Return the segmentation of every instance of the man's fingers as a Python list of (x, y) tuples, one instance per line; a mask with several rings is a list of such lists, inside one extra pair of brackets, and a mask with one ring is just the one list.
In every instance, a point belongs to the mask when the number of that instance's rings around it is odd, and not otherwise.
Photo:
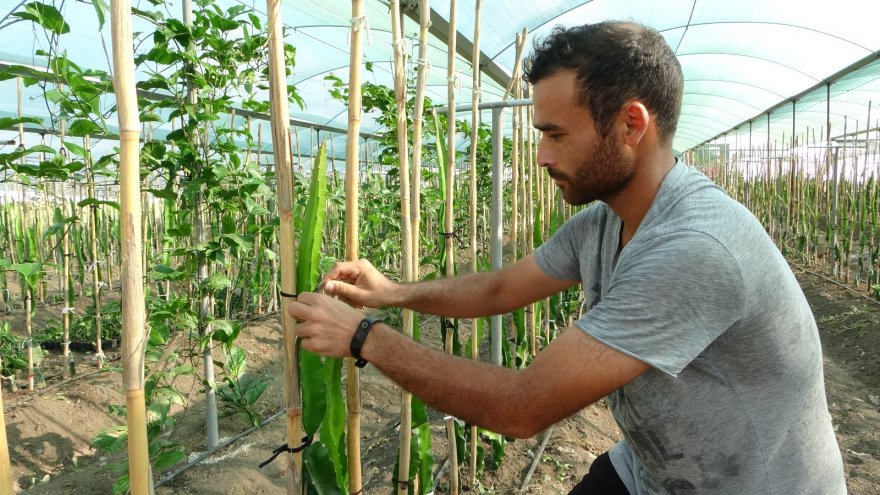
[(327, 282), (324, 286), (325, 293), (345, 299), (348, 299), (352, 295), (352, 291), (355, 290), (355, 287), (347, 283), (337, 280), (333, 280)]

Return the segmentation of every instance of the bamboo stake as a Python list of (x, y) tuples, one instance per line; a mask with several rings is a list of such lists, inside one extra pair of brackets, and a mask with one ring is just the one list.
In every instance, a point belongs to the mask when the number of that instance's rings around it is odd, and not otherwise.
[(2, 396), (2, 387), (0, 387), (0, 495), (13, 495), (13, 484), (10, 460), (7, 439), (5, 424), (4, 408)]
[[(359, 257), (359, 221), (358, 208), (359, 186), (358, 182), (359, 156), (359, 133), (361, 125), (362, 100), (361, 89), (361, 67), (363, 54), (362, 35), (366, 20), (363, 11), (363, 0), (352, 0), (351, 39), (349, 77), (349, 99), (344, 186), (346, 206), (345, 213), (345, 260), (356, 261)], [(346, 390), (347, 402), (347, 444), (350, 494), (362, 492), (361, 433), (360, 369), (356, 367), (354, 358), (345, 358), (347, 374)], [(402, 183), (405, 178), (401, 169)], [(406, 216), (402, 228), (406, 226)]]
[[(398, 0), (392, 0), (390, 5), (392, 32), (392, 42), (394, 54), (394, 86), (397, 116), (396, 122), (398, 153), (400, 162), (399, 169), (401, 208), (401, 262), (402, 278), (404, 282), (411, 282), (413, 278), (413, 245), (412, 218), (410, 208), (410, 173), (408, 164), (407, 113), (406, 105), (407, 97), (405, 62), (406, 51), (403, 43), (401, 7)], [(395, 490), (402, 495), (408, 493), (410, 481), (409, 470), (411, 455), (412, 418), (411, 409), (411, 393), (401, 390), (401, 418), (398, 471), (398, 484)], [(413, 337), (414, 323), (412, 310), (403, 309), (403, 333), (409, 337)]]
[(430, 0), (419, 0), (420, 15), (419, 46), (417, 65), (417, 78), (415, 92), (415, 101), (413, 119), (412, 179), (411, 184), (411, 198), (410, 219), (413, 245), (412, 250), (413, 271), (412, 272), (414, 281), (419, 278), (420, 266), (420, 211), (422, 152), (422, 135), (424, 108), (424, 100), (428, 76), (427, 43), (428, 34), (431, 23), (430, 18)]
[(146, 342), (143, 273), (141, 261), (142, 240), (140, 236), (141, 228), (141, 218), (139, 160), (139, 137), (140, 131), (134, 75), (130, 6), (129, 0), (118, 0), (111, 3), (111, 22), (113, 39), (114, 75), (114, 86), (116, 95), (120, 133), (120, 217), (121, 239), (123, 340), (122, 344), (123, 366), (123, 380), (126, 393), (128, 436), (129, 471), (133, 495), (153, 494), (151, 468), (149, 463), (144, 388), (144, 357)]
[[(70, 237), (73, 232), (73, 224), (70, 224), (62, 239), (63, 289), (65, 304), (62, 314), (63, 337), (62, 340), (62, 374), (65, 379), (69, 378), (70, 374), (70, 351), (69, 346), (71, 322), (71, 317), (74, 304), (73, 295), (73, 282), (70, 267), (70, 258), (72, 254), (70, 250)], [(69, 217), (70, 204), (67, 199), (65, 183), (62, 183), (61, 192), (62, 207), (63, 217)], [(67, 154), (63, 145), (66, 131), (66, 122), (63, 118), (60, 123), (61, 129), (60, 136), (62, 157), (66, 161)]]
[[(454, 230), (453, 211), (454, 174), (456, 159), (455, 83), (455, 65), (457, 28), (456, 24), (457, 0), (450, 0), (449, 27), (448, 34), (447, 83), (447, 149), (445, 224), (446, 277), (454, 276), (455, 267), (454, 244), (453, 234)], [(450, 495), (459, 495), (459, 462), (457, 454), (457, 444), (455, 428), (455, 419), (450, 417), (446, 423), (450, 465), (449, 469), (450, 487)], [(453, 354), (453, 346), (454, 332), (449, 329), (446, 333), (445, 349), (447, 353)]]
[[(96, 335), (96, 351), (95, 355), (97, 367), (101, 369), (104, 363), (104, 356), (102, 350), (102, 299), (101, 295), (102, 281), (100, 265), (98, 258), (97, 233), (99, 217), (96, 203), (89, 206), (91, 214), (91, 219), (89, 227), (89, 236), (91, 259), (92, 285), (93, 291), (94, 318)], [(88, 135), (83, 138), (86, 154), (87, 185), (89, 197), (96, 199), (94, 172), (92, 168), (93, 164), (90, 149), (90, 139)]]
[[(472, 109), (469, 189), (470, 195), (470, 246), (471, 272), (475, 274), (478, 270), (477, 227), (477, 149), (479, 141), (480, 112), (479, 108), (480, 94), (480, 48), (481, 0), (476, 0), (475, 7), (472, 60)], [(475, 491), (477, 484), (477, 452), (479, 440), (477, 425), (470, 425), (470, 489)], [(472, 359), (479, 360), (478, 320), (474, 319), (472, 323), (471, 341)]]
[[(291, 145), (289, 137), (289, 115), (281, 11), (281, 0), (267, 0), (269, 52), (271, 121), (278, 196), (277, 208), (280, 219), (279, 234), (279, 248), (281, 260), (281, 289), (288, 294), (296, 293), (295, 267), (296, 263), (294, 247), (295, 241), (292, 188)], [(286, 355), (285, 366), (287, 422), (287, 448), (297, 447), (302, 437), (302, 411), (299, 378), (299, 359), (295, 334), (295, 320), (286, 311), (281, 310), (284, 345)], [(302, 453), (289, 453), (287, 457), (288, 495), (299, 495), (303, 494)]]

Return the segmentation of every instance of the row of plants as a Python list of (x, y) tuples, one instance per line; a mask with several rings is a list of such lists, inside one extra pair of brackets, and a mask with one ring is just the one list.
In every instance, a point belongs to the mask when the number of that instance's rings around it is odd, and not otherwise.
[(841, 139), (839, 145), (825, 146), (821, 153), (811, 151), (821, 147), (816, 143), (787, 151), (776, 143), (764, 147), (740, 151), (728, 157), (717, 156), (710, 162), (701, 164), (710, 171), (710, 175), (734, 197), (754, 212), (785, 255), (807, 266), (859, 288), (867, 294), (880, 299), (880, 183), (880, 156), (877, 151), (880, 134), (866, 133)]
[[(267, 86), (266, 28), (254, 10), (238, 5), (225, 10), (206, 0), (198, 1), (191, 26), (179, 21), (163, 0), (150, 0), (154, 10), (134, 10), (134, 15), (153, 26), (137, 40), (136, 63), (146, 76), (137, 89), (160, 97), (140, 97), (140, 119), (146, 130), (141, 155), (145, 250), (147, 318), (151, 333), (147, 353), (147, 400), (151, 457), (154, 469), (165, 470), (187, 455), (173, 435), (186, 398), (174, 385), (181, 376), (194, 376), (205, 385), (206, 401), (219, 399), (220, 415), (231, 415), (257, 426), (261, 422), (256, 405), (269, 378), (246, 372), (247, 355), (235, 343), (248, 318), (279, 309), (279, 228), (276, 178), (262, 138), (262, 123), (236, 117), (237, 110), (266, 113), (269, 104), (260, 97)], [(44, 29), (46, 47), (36, 54), (46, 59), (45, 72), (22, 66), (9, 67), (0, 78), (20, 78), (25, 86), (40, 86), (52, 114), (48, 122), (26, 116), (0, 122), (5, 129), (24, 122), (41, 125), (60, 138), (61, 151), (40, 144), (0, 155), (6, 182), (20, 183), (28, 192), (38, 192), (42, 201), (0, 204), (0, 232), (7, 238), (3, 276), (20, 280), (2, 280), (8, 310), (13, 312), (39, 292), (44, 305), (63, 300), (64, 307), (85, 306), (85, 311), (65, 311), (63, 320), (1, 349), (3, 363), (22, 364), (21, 350), (44, 338), (66, 342), (82, 337), (97, 341), (118, 335), (119, 304), (100, 297), (112, 290), (118, 253), (117, 154), (94, 157), (90, 136), (115, 137), (108, 119), (115, 109), (109, 73), (77, 65), (58, 47), (68, 28), (56, 5), (48, 1), (24, 4), (18, 16)], [(451, 131), (444, 115), (429, 115), (422, 122), (425, 138), (421, 183), (420, 278), (446, 276), (447, 237), (456, 235), (455, 249), (464, 251), (469, 210), (466, 160), (456, 159), (455, 183), (446, 185), (445, 135), (452, 131), (464, 137), (476, 134), (478, 196), (490, 197), (491, 135), (485, 124), (475, 131), (458, 119)], [(389, 131), (365, 155), (359, 197), (361, 253), (390, 274), (401, 273), (400, 228), (400, 158), (397, 148), (395, 96), (392, 88), (364, 83), (364, 111), (373, 112)], [(318, 275), (344, 256), (345, 197), (336, 168), (327, 169), (326, 148), (315, 156), (294, 157), (294, 163), (313, 162), (311, 171), (295, 165), (292, 183), (301, 270), (298, 291), (313, 290)], [(305, 452), (306, 483), (322, 493), (343, 493), (347, 484), (341, 363), (301, 353), (304, 428), (308, 435), (322, 434)], [(576, 313), (577, 291), (570, 291), (528, 310), (519, 310), (503, 321), (510, 344), (503, 346), (504, 366), (526, 367), (537, 346), (552, 339), (552, 330)], [(509, 187), (505, 197), (506, 216), (529, 226), (533, 245), (552, 233), (572, 210), (555, 208), (551, 184), (521, 180), (516, 208)], [(425, 407), (414, 400), (410, 471), (410, 493), (428, 493), (432, 488), (430, 434)], [(474, 440), (470, 429), (455, 425), (457, 458), (468, 460), (467, 441), (479, 441), (477, 469), (497, 468), (503, 460), (505, 438), (481, 429)], [(441, 332), (451, 331), (453, 353), (472, 357), (476, 351), (456, 321), (441, 324)], [(119, 426), (96, 437), (95, 446), (112, 453), (124, 447), (128, 430)], [(489, 245), (488, 205), (478, 206), (479, 246)], [(453, 232), (444, 232), (444, 201), (448, 187), (454, 188)], [(347, 87), (331, 79), (331, 95), (345, 100)], [(295, 49), (285, 46), (288, 70), (295, 70)], [(113, 493), (126, 492), (129, 478), (121, 474)], [(477, 265), (489, 267), (487, 248), (479, 248)], [(106, 5), (94, 0), (95, 11), (103, 24)], [(538, 207), (546, 221), (526, 223)], [(294, 87), (289, 87), (291, 104), (302, 105)], [(470, 326), (478, 334), (489, 325), (479, 320)], [(540, 328), (539, 343), (528, 337), (529, 329)], [(515, 145), (508, 138), (504, 155), (510, 157)], [(399, 312), (388, 311), (387, 319), (400, 322)], [(544, 198), (543, 204), (528, 204), (529, 196)], [(526, 145), (516, 148), (526, 164)], [(112, 411), (124, 416), (124, 406), (110, 406)], [(36, 307), (24, 305), (29, 319)]]

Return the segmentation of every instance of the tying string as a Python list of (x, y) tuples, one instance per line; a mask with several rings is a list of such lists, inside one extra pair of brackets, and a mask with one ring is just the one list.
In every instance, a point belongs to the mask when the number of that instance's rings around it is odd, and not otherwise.
[(298, 294), (295, 294), (287, 293), (283, 291), (279, 291), (281, 297), (291, 298), (296, 299), (298, 296)]
[(269, 459), (259, 464), (259, 469), (270, 463), (281, 454), (286, 452), (293, 453), (297, 453), (302, 451), (306, 449), (312, 443), (312, 439), (310, 435), (307, 435), (303, 437), (301, 445), (297, 447), (288, 447), (287, 443), (284, 444), (272, 451), (272, 455)]
[(367, 44), (371, 46), (371, 32), (367, 16), (363, 16), (350, 19), (351, 28), (348, 34), (347, 42), (350, 46), (351, 38), (351, 33), (360, 31), (362, 27), (366, 31)]
[(426, 72), (425, 73), (425, 77), (429, 76), (431, 71), (432, 65), (429, 59), (417, 59), (416, 64), (418, 68), (424, 67)]

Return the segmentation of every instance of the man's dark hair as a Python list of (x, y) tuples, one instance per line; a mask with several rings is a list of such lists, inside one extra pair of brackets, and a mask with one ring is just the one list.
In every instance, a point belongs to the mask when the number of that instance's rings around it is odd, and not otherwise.
[(680, 113), (683, 87), (683, 77), (680, 65), (673, 51), (657, 31), (634, 23), (611, 21), (569, 28), (557, 26), (548, 37), (534, 43), (534, 53), (525, 61), (525, 79), (533, 84), (562, 70), (572, 70), (576, 73), (578, 89), (578, 103), (590, 111), (598, 132), (604, 137), (610, 130), (614, 116), (628, 99), (639, 99), (655, 116), (660, 139), (672, 139)]

